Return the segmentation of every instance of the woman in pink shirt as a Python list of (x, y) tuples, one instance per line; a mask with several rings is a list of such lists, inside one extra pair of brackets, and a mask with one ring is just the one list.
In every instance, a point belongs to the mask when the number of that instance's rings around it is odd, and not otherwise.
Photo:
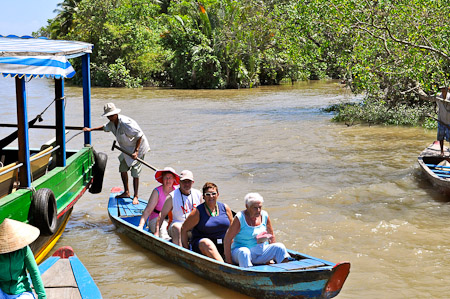
[[(148, 218), (148, 224), (149, 230), (153, 233), (155, 233), (157, 221), (158, 216), (165, 202), (167, 197), (172, 191), (176, 189), (175, 185), (179, 185), (179, 176), (172, 167), (166, 167), (162, 170), (158, 170), (155, 174), (155, 179), (162, 184), (158, 187), (153, 190), (150, 197), (147, 205), (142, 214), (139, 225), (139, 229), (143, 229), (145, 224)], [(167, 222), (161, 226), (160, 233), (160, 237), (168, 239), (169, 237), (167, 231)]]

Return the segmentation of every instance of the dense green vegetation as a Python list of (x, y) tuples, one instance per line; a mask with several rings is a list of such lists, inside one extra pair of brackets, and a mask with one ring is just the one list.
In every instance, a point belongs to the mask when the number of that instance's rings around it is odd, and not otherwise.
[(450, 1), (315, 0), (305, 1), (271, 0), (207, 0), (203, 1), (157, 0), (64, 0), (58, 7), (58, 15), (36, 34), (56, 39), (72, 39), (95, 43), (92, 58), (93, 85), (134, 87), (143, 85), (170, 86), (181, 88), (238, 88), (280, 83), (284, 79), (292, 80), (334, 78), (343, 80), (355, 94), (364, 94), (365, 98), (361, 104), (335, 107), (338, 112), (336, 119), (350, 123), (360, 120), (373, 123), (412, 124), (423, 123), (427, 114), (434, 111), (434, 106), (418, 97), (418, 92), (424, 92), (429, 95), (435, 93), (438, 85), (449, 85), (450, 58), (449, 49), (450, 29), (449, 25)]

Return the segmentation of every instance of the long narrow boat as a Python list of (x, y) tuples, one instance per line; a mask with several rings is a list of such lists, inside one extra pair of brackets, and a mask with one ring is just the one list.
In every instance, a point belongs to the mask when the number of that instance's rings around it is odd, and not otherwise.
[(75, 254), (73, 250), (69, 245), (58, 249), (54, 254), (39, 265), (39, 268), (46, 292), (47, 298), (50, 299), (78, 298), (83, 299), (98, 299), (102, 298), (100, 291), (88, 271)]
[(449, 153), (450, 153), (448, 148), (444, 146), (444, 151), (445, 155), (443, 156), (440, 155), (440, 146), (439, 141), (436, 141), (430, 145), (422, 151), (418, 158), (418, 162), (423, 172), (429, 181), (443, 193), (450, 196), (450, 166), (449, 159), (450, 161)]
[(109, 217), (119, 232), (123, 233), (141, 246), (157, 254), (163, 258), (187, 269), (204, 278), (253, 297), (260, 298), (331, 298), (338, 295), (349, 273), (351, 263), (345, 262), (336, 264), (297, 252), (289, 250), (290, 255), (296, 260), (285, 263), (255, 266), (248, 268), (243, 268), (238, 266), (220, 262), (189, 250), (157, 237), (147, 231), (138, 229), (139, 220), (147, 203), (140, 199), (138, 205), (133, 205), (130, 198), (114, 198), (121, 192), (121, 188), (112, 188), (108, 205)]
[[(90, 126), (90, 71), (89, 67), (90, 55), (93, 45), (86, 43), (73, 41), (51, 40), (40, 38), (9, 36), (0, 36), (0, 74), (7, 80), (15, 80), (16, 101), (9, 104), (12, 111), (16, 105), (17, 123), (0, 123), (0, 127), (11, 128), (17, 130), (0, 140), (0, 213), (0, 224), (6, 217), (31, 224), (41, 229), (41, 236), (30, 245), (38, 264), (51, 249), (63, 232), (68, 221), (74, 205), (87, 189), (93, 193), (100, 193), (107, 159), (104, 153), (96, 153), (91, 145), (91, 136), (89, 132), (84, 132), (84, 142), (79, 149), (66, 149), (66, 129), (81, 130), (83, 126)], [(37, 121), (41, 119), (42, 112), (29, 122), (28, 117), (26, 85), (29, 80), (40, 78), (54, 79), (55, 89), (55, 125), (38, 125)], [(83, 93), (83, 103), (79, 103), (84, 109), (84, 116), (78, 127), (65, 126), (65, 113), (64, 78), (71, 78), (75, 72), (68, 59), (82, 57)], [(29, 132), (31, 128), (54, 130), (54, 138), (51, 142), (40, 141), (41, 148), (29, 148)], [(18, 147), (6, 147), (17, 138)], [(41, 104), (43, 112), (48, 108)]]

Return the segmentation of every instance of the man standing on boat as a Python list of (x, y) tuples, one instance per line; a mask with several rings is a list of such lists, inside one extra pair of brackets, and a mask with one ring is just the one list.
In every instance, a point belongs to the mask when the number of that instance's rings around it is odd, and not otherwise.
[(442, 86), (439, 88), (441, 92), (436, 101), (438, 106), (438, 124), (437, 139), (440, 143), (441, 156), (444, 156), (444, 139), (450, 142), (450, 126), (449, 128), (450, 122), (450, 93), (448, 93), (448, 87)]
[(108, 117), (109, 122), (101, 126), (93, 128), (83, 128), (83, 130), (88, 132), (96, 130), (102, 130), (106, 132), (112, 132), (115, 136), (121, 148), (130, 153), (131, 153), (131, 157), (122, 153), (118, 157), (120, 162), (119, 169), (124, 187), (124, 192), (116, 197), (121, 198), (126, 198), (131, 197), (128, 184), (128, 171), (130, 171), (133, 178), (133, 185), (134, 189), (133, 204), (138, 204), (139, 175), (142, 169), (142, 163), (136, 160), (136, 158), (144, 159), (145, 155), (150, 149), (149, 144), (142, 130), (135, 120), (123, 115), (119, 115), (120, 110), (112, 103), (107, 103), (104, 107), (104, 112), (102, 116)]
[(158, 217), (156, 226), (155, 235), (159, 237), (159, 231), (162, 224), (167, 215), (172, 211), (172, 221), (168, 229), (169, 236), (172, 238), (172, 242), (182, 247), (181, 240), (181, 227), (183, 223), (192, 211), (203, 202), (203, 197), (202, 192), (196, 189), (192, 188), (194, 181), (193, 173), (188, 170), (183, 170), (180, 175), (180, 188), (176, 189), (170, 193), (167, 197), (163, 207)]

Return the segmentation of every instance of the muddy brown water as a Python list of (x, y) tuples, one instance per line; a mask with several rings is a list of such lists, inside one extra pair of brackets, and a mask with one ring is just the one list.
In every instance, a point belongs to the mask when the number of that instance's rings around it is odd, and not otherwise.
[[(220, 199), (236, 210), (243, 210), (243, 196), (249, 192), (260, 192), (265, 200), (264, 207), (271, 217), (277, 239), (289, 248), (334, 262), (351, 261), (351, 272), (338, 298), (447, 298), (449, 293), (450, 261), (450, 206), (448, 199), (438, 193), (421, 175), (417, 162), (417, 155), (435, 139), (435, 132), (417, 128), (374, 126), (351, 126), (330, 122), (332, 115), (320, 110), (327, 105), (354, 98), (347, 90), (334, 81), (314, 81), (288, 85), (241, 90), (181, 90), (146, 88), (140, 89), (92, 88), (92, 126), (102, 125), (106, 119), (100, 117), (104, 103), (112, 102), (140, 124), (148, 137), (152, 150), (146, 157), (147, 162), (157, 167), (172, 166), (178, 171), (189, 169), (194, 172), (196, 188), (200, 189), (204, 182), (211, 181), (219, 185)], [(95, 280), (105, 298), (246, 298), (243, 295), (200, 278), (188, 271), (141, 248), (125, 236), (116, 232), (107, 215), (107, 201), (110, 188), (121, 185), (118, 170), (117, 150), (111, 151), (113, 134), (94, 131), (92, 136), (95, 149), (106, 153), (109, 157), (103, 192), (96, 195), (86, 193), (76, 205), (66, 230), (54, 249), (66, 245), (72, 246)], [(52, 101), (54, 94), (51, 80), (33, 79), (27, 84), (29, 117), (33, 117)], [(0, 98), (3, 122), (16, 122), (13, 80), (1, 78)], [(67, 125), (82, 126), (82, 109), (80, 88), (66, 87), (67, 107)], [(145, 169), (142, 173), (140, 195), (146, 199), (157, 184), (150, 169)], [(52, 137), (51, 131), (31, 130), (32, 147)], [(52, 124), (54, 117), (53, 105), (44, 116), (44, 124)], [(68, 148), (77, 148), (83, 141), (78, 136), (68, 143)], [(12, 130), (1, 128), (2, 137)]]

